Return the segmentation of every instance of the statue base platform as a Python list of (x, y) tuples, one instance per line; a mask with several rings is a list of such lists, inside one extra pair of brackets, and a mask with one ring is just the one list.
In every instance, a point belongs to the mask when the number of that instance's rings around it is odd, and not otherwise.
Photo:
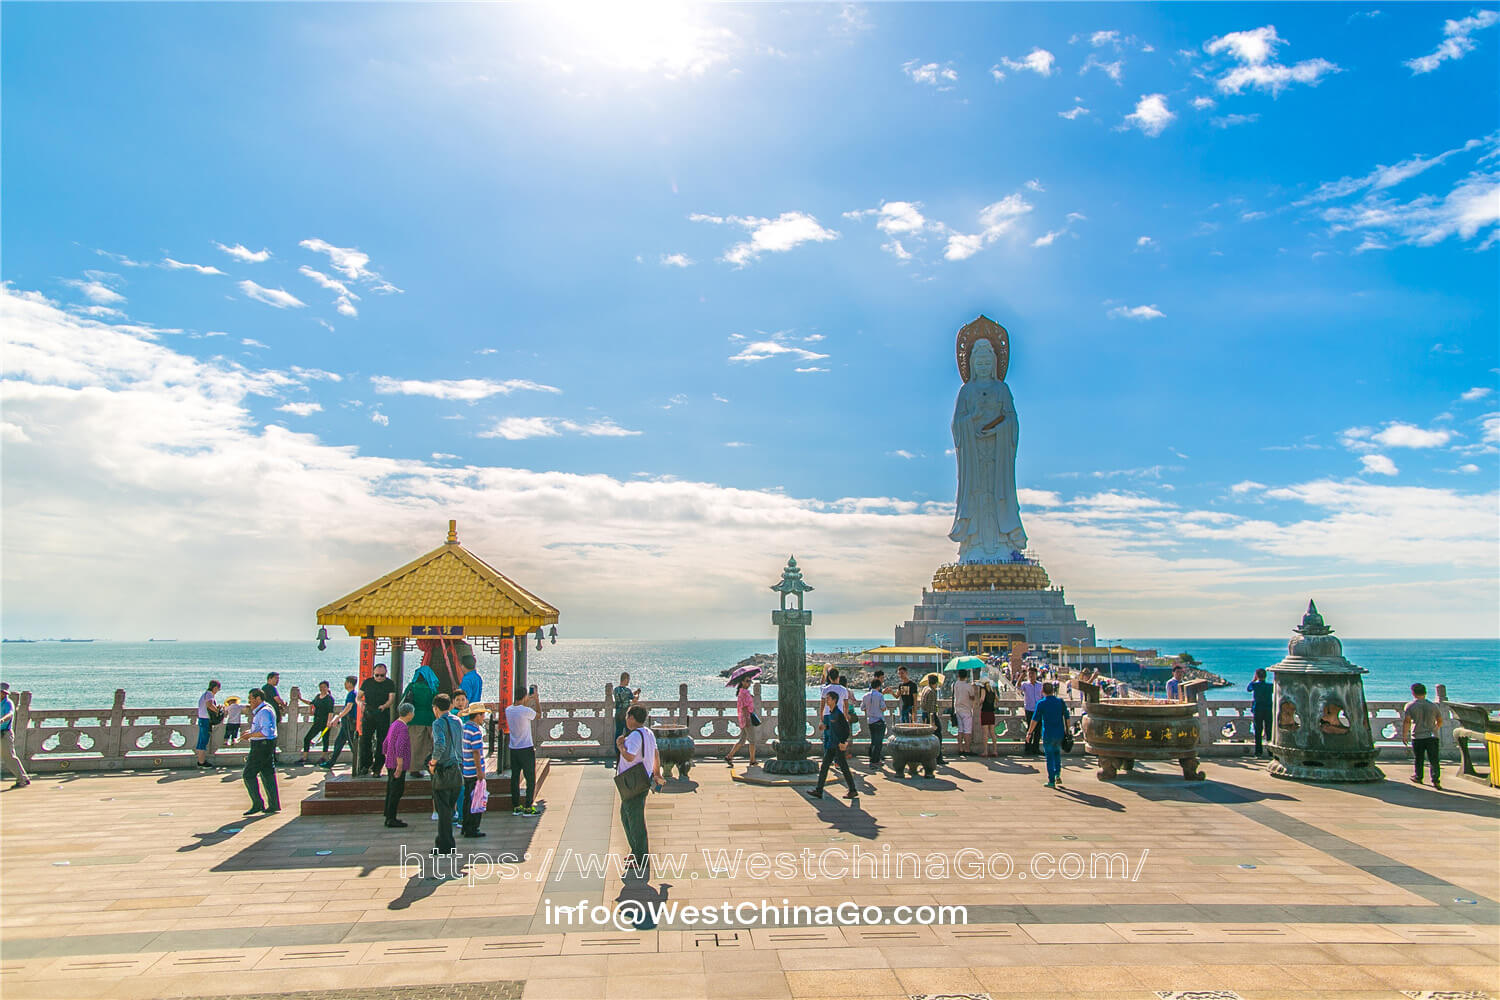
[(952, 564), (940, 567), (934, 575), (933, 589), (923, 591), (921, 603), (913, 608), (913, 617), (895, 629), (894, 646), (940, 646), (959, 652), (1002, 649), (1022, 640), (1032, 647), (1047, 645), (1096, 645), (1094, 627), (1078, 617), (1073, 606), (1067, 603), (1063, 588), (1052, 587), (1045, 569), (1036, 562), (982, 564)]
[(1028, 562), (956, 564), (942, 565), (933, 575), (932, 591), (1040, 590), (1046, 590), (1050, 585), (1048, 574), (1040, 564)]
[(772, 773), (760, 764), (732, 772), (732, 781), (760, 786), (773, 787), (812, 787), (816, 785), (818, 765), (810, 761), (791, 762), (811, 765), (811, 770), (805, 773)]

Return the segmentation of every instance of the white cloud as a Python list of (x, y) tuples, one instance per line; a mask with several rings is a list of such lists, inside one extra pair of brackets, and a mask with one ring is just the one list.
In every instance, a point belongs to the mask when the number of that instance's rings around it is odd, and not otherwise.
[(1195, 110), (1202, 110), (1211, 109), (1216, 106), (1216, 101), (1210, 97), (1204, 96), (1193, 98), (1192, 105)]
[(694, 263), (685, 253), (680, 253), (665, 254), (661, 255), (660, 262), (662, 266), (681, 268), (686, 268), (690, 266)]
[(306, 265), (301, 265), (298, 269), (299, 273), (313, 280), (324, 288), (333, 291), (342, 296), (352, 296), (357, 298), (344, 283)]
[(1480, 425), (1482, 429), (1482, 441), (1489, 443), (1500, 443), (1500, 413), (1489, 413), (1480, 418)]
[(926, 63), (913, 59), (902, 65), (903, 72), (916, 83), (937, 86), (941, 89), (950, 89), (947, 85), (958, 82), (958, 73), (950, 64)]
[(240, 345), (256, 349), (268, 349), (269, 345), (252, 338), (243, 338)]
[(1118, 30), (1099, 30), (1092, 33), (1089, 37), (1090, 46), (1097, 48), (1109, 45), (1116, 49), (1120, 48), (1122, 39)]
[(1019, 217), (1032, 211), (1033, 207), (1017, 192), (984, 207), (979, 214), (980, 232), (976, 234), (965, 234), (950, 230), (944, 255), (947, 260), (956, 261), (967, 259), (994, 242), (1013, 228)]
[(1000, 68), (998, 64), (996, 64), (991, 66), (989, 73), (996, 82), (1002, 81), (1006, 78), (1006, 74)]
[(1232, 485), (1230, 489), (1231, 493), (1235, 495), (1243, 495), (1252, 492), (1263, 490), (1266, 488), (1265, 484), (1251, 480), (1245, 480)]
[(390, 421), (388, 416), (380, 412), (376, 411), (371, 413), (371, 421), (380, 426), (389, 426)]
[(1067, 231), (1065, 229), (1049, 231), (1033, 240), (1032, 247), (1041, 247), (1050, 245), (1062, 234)]
[(1268, 25), (1254, 30), (1234, 32), (1211, 39), (1202, 46), (1209, 55), (1226, 54), (1239, 64), (1224, 72), (1215, 82), (1219, 92), (1238, 94), (1248, 87), (1269, 92), (1274, 96), (1295, 82), (1315, 86), (1327, 75), (1339, 72), (1339, 67), (1326, 59), (1314, 58), (1288, 66), (1274, 62), (1277, 49), (1286, 42), (1277, 35), (1275, 26)]
[(813, 215), (801, 212), (784, 212), (775, 219), (737, 216), (720, 217), (696, 213), (689, 216), (691, 221), (737, 225), (749, 231), (749, 239), (730, 247), (721, 259), (737, 267), (744, 267), (765, 252), (786, 252), (805, 242), (819, 242), (837, 239), (839, 234), (822, 226)]
[(893, 239), (886, 242), (881, 245), (882, 249), (896, 257), (899, 260), (905, 261), (913, 259), (914, 254), (906, 248), (900, 240)]
[(1079, 104), (1069, 110), (1057, 112), (1059, 117), (1069, 120), (1074, 120), (1082, 115), (1086, 115), (1090, 113), (1089, 109)]
[(1164, 318), (1165, 314), (1153, 304), (1131, 307), (1121, 306), (1113, 308), (1108, 311), (1108, 316), (1112, 318), (1123, 318), (1135, 320), (1153, 320), (1159, 318)]
[(1033, 178), (1025, 183), (1025, 187), (1029, 190), (1035, 192), (1044, 192), (1046, 189), (1042, 182), (1037, 178)]
[[(97, 318), (106, 318), (121, 319), (127, 315), (122, 311), (111, 307), (100, 305), (91, 305), (87, 306), (76, 305), (68, 307), (73, 311), (86, 316)], [(222, 334), (207, 333), (203, 336), (214, 336)]]
[(1233, 113), (1221, 116), (1217, 116), (1211, 119), (1210, 123), (1213, 128), (1225, 129), (1245, 124), (1250, 124), (1259, 120), (1261, 114), (1257, 113), (1246, 114)]
[(830, 355), (815, 352), (807, 349), (788, 345), (774, 339), (748, 343), (736, 354), (731, 356), (728, 360), (734, 362), (753, 363), (780, 356), (786, 356), (803, 361), (813, 361), (825, 359)]
[(830, 369), (822, 367), (799, 367), (794, 369), (795, 373), (805, 374), (814, 373), (828, 373)]
[(1378, 454), (1367, 454), (1360, 456), (1363, 472), (1387, 476), (1396, 476), (1399, 471), (1394, 462), (1386, 456)]
[(1458, 20), (1446, 19), (1443, 26), (1444, 38), (1431, 53), (1405, 62), (1415, 76), (1435, 71), (1444, 61), (1461, 59), (1476, 48), (1477, 44), (1470, 36), (1475, 32), (1492, 26), (1500, 20), (1500, 12), (1492, 10), (1480, 10), (1475, 14)]
[(202, 265), (178, 261), (170, 257), (163, 257), (162, 266), (170, 270), (192, 270), (202, 274), (213, 275), (224, 275), (223, 271), (210, 265)]
[(1456, 155), (1473, 150), (1495, 140), (1491, 136), (1490, 140), (1472, 139), (1461, 145), (1430, 157), (1424, 157), (1418, 154), (1389, 166), (1380, 164), (1368, 173), (1359, 177), (1345, 176), (1336, 181), (1323, 182), (1318, 188), (1305, 198), (1295, 203), (1299, 206), (1342, 198), (1366, 189), (1380, 191), (1394, 186), (1423, 173)]
[(293, 295), (280, 288), (274, 289), (264, 287), (251, 280), (246, 279), (239, 282), (238, 286), (245, 296), (280, 309), (304, 307), (305, 303)]
[(733, 448), (738, 448), (748, 447), (752, 446), (748, 442), (734, 441), (724, 442), (724, 447)]
[(350, 317), (357, 317), (357, 309), (352, 305), (352, 300), (358, 300), (359, 296), (347, 287), (345, 283), (303, 264), (299, 269), (299, 273), (313, 280), (324, 288), (336, 293), (337, 297), (335, 302), (336, 310), (342, 315)]
[(1466, 463), (1458, 467), (1457, 472), (1468, 475), (1476, 473), (1480, 471), (1479, 466), (1472, 463)]
[(1460, 399), (1467, 402), (1470, 402), (1485, 398), (1493, 391), (1490, 387), (1474, 387), (1461, 394)]
[(1371, 436), (1371, 440), (1382, 446), (1419, 449), (1444, 446), (1454, 437), (1453, 432), (1446, 429), (1429, 430), (1401, 422), (1392, 422)]
[(126, 302), (125, 297), (106, 284), (104, 279), (119, 280), (114, 276), (106, 275), (101, 272), (88, 272), (90, 276), (86, 279), (67, 279), (62, 284), (78, 289), (86, 298), (97, 304), (108, 306)]
[(585, 422), (553, 417), (509, 417), (498, 420), (487, 430), (479, 432), (477, 436), (481, 438), (497, 438), (513, 441), (544, 437), (556, 437), (565, 434), (593, 437), (619, 437), (640, 436), (642, 432), (621, 427), (611, 419), (606, 418)]
[(1000, 62), (1013, 71), (1029, 71), (1045, 77), (1054, 74), (1055, 56), (1049, 51), (1036, 46), (1021, 60), (1013, 60), (1009, 58), (1002, 58)]
[(214, 245), (223, 252), (242, 261), (257, 263), (266, 261), (272, 256), (270, 251), (264, 248), (259, 251), (252, 251), (240, 243), (230, 246), (214, 241)]
[[(1442, 199), (1432, 195), (1422, 195), (1404, 203), (1373, 192), (1354, 204), (1330, 206), (1322, 210), (1321, 217), (1329, 223), (1333, 232), (1356, 230), (1388, 234), (1412, 245), (1431, 246), (1454, 236), (1465, 242), (1495, 228), (1500, 221), (1500, 171), (1474, 172), (1461, 179)], [(1492, 231), (1481, 244), (1481, 250), (1495, 239)]]
[(1143, 235), (1137, 238), (1136, 245), (1139, 248), (1150, 248), (1156, 246), (1154, 239), (1148, 235)]
[(123, 266), (136, 268), (147, 267), (151, 265), (147, 262), (134, 260), (125, 255), (116, 253), (102, 249), (95, 249), (93, 253), (107, 258)]
[(904, 449), (899, 449), (888, 453), (891, 456), (909, 460), (917, 458), (919, 456), (914, 453)]
[(306, 417), (316, 412), (321, 412), (323, 408), (316, 402), (290, 402), (276, 408), (280, 412), (286, 412), (298, 416)]
[(1133, 112), (1125, 117), (1125, 122), (1151, 137), (1157, 137), (1178, 116), (1168, 108), (1166, 95), (1158, 93), (1141, 96)]
[(1080, 75), (1086, 74), (1090, 69), (1096, 69), (1104, 73), (1117, 84), (1121, 83), (1123, 76), (1123, 60), (1117, 60), (1109, 62), (1103, 60), (1091, 53), (1087, 58), (1079, 71)]
[(367, 268), (370, 259), (368, 255), (354, 248), (340, 248), (320, 239), (304, 239), (298, 245), (317, 253), (322, 253), (328, 256), (334, 269), (350, 280), (379, 278), (376, 274)]
[[(383, 294), (402, 293), (400, 289), (369, 268), (370, 257), (359, 249), (338, 247), (321, 239), (314, 238), (300, 241), (300, 246), (313, 252), (327, 255), (333, 269), (350, 281), (363, 281), (371, 290)], [(344, 305), (348, 302), (346, 298), (340, 302), (340, 311), (344, 312)]]
[(386, 376), (372, 376), (370, 380), (375, 393), (428, 397), (443, 400), (474, 402), (497, 395), (508, 395), (517, 391), (530, 391), (556, 394), (562, 392), (559, 388), (525, 379), (512, 379), (501, 381), (471, 378), (466, 379), (429, 381), (393, 378)]

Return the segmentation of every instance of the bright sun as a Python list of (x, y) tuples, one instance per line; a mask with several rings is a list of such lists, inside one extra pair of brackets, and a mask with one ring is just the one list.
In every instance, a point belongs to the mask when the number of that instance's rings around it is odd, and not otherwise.
[(727, 58), (733, 35), (727, 29), (711, 25), (703, 15), (713, 10), (710, 5), (660, 0), (627, 3), (604, 0), (564, 1), (537, 9), (547, 41), (547, 53), (569, 71), (584, 72), (598, 68), (646, 73), (658, 72), (669, 78), (694, 77)]

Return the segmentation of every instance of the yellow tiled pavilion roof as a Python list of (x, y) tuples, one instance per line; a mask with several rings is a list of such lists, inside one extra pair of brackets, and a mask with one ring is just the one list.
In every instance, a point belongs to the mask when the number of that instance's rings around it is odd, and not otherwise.
[(419, 633), (413, 629), (461, 626), (468, 636), (499, 635), (512, 628), (518, 635), (558, 621), (559, 610), (529, 592), (457, 543), (455, 526), (450, 522), (449, 542), (317, 611), (319, 625), (343, 626), (350, 636), (364, 636), (371, 625), (376, 636), (407, 636)]

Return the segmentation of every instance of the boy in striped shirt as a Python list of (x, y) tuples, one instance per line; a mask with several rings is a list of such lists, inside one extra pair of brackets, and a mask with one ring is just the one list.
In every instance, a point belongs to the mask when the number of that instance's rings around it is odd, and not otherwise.
[(482, 706), (476, 705), (467, 709), (467, 718), (462, 728), (461, 763), (465, 789), (460, 799), (461, 835), (466, 838), (479, 838), (487, 835), (479, 829), (483, 814), (472, 812), (470, 808), (475, 788), (479, 781), (485, 780), (484, 763), (484, 735), (481, 725), (487, 713)]

